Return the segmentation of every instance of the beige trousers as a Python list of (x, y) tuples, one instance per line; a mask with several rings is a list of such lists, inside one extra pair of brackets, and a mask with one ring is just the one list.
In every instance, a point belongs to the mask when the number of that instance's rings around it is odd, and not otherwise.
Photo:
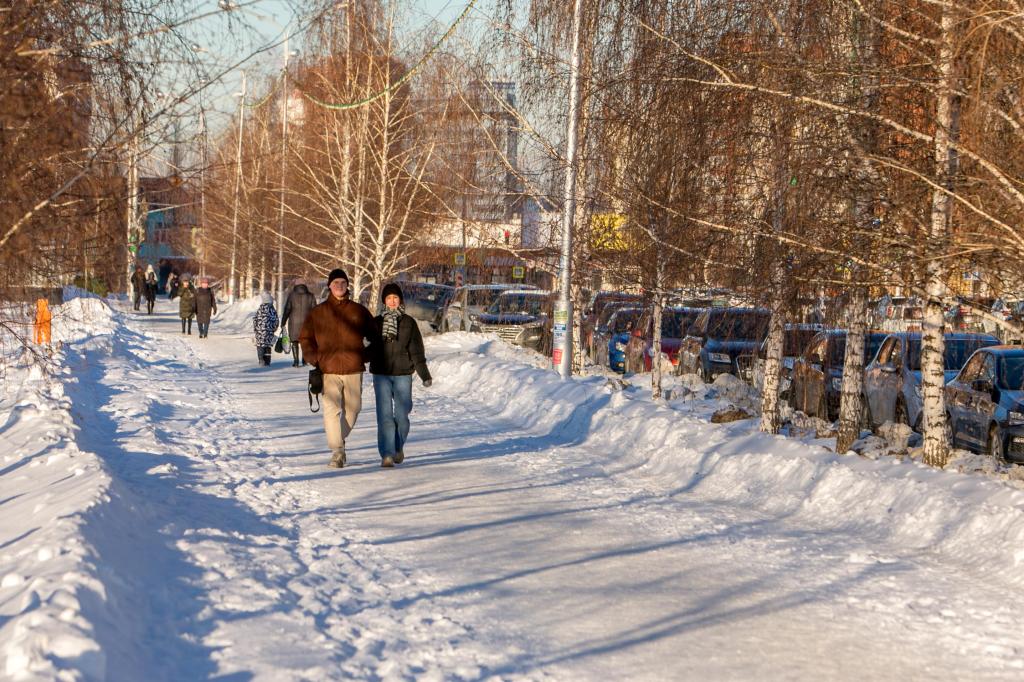
[(329, 447), (332, 453), (343, 452), (346, 439), (353, 428), (361, 408), (362, 373), (346, 374), (347, 375), (323, 374), (324, 388), (322, 398), (323, 421)]

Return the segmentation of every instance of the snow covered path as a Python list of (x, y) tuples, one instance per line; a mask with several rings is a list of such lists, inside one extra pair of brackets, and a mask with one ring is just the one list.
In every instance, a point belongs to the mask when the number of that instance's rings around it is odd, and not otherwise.
[[(321, 420), (306, 409), (305, 372), (276, 355), (272, 368), (258, 368), (248, 339), (220, 334), (215, 321), (210, 338), (182, 337), (165, 301), (155, 317), (133, 317), (116, 345), (77, 345), (67, 358), (80, 381), (68, 386), (81, 449), (98, 453), (112, 476), (109, 500), (91, 516), (83, 532), (102, 559), (107, 605), (91, 607), (108, 679), (893, 679), (1020, 679), (1024, 674), (1019, 633), (1024, 623), (1018, 576), (986, 566), (983, 554), (946, 549), (941, 538), (952, 535), (923, 507), (919, 543), (859, 518), (859, 510), (813, 496), (784, 504), (737, 478), (724, 488), (720, 479), (731, 462), (716, 457), (760, 447), (741, 425), (712, 426), (681, 418), (674, 425), (706, 448), (700, 457), (685, 449), (652, 454), (639, 436), (636, 452), (621, 453), (625, 429), (608, 414), (629, 414), (621, 396), (581, 381), (566, 409), (520, 404), (534, 399), (531, 390), (500, 390), (544, 382), (535, 369), (503, 359), (477, 387), (461, 379), (461, 373), (493, 356), (497, 344), (459, 334), (428, 340), (434, 388), (414, 387), (415, 407), (406, 463), (392, 471), (378, 468), (371, 386), (364, 384), (364, 408), (349, 444), (349, 467), (329, 470)], [(795, 469), (814, 459), (800, 443), (781, 444), (773, 469)], [(886, 478), (871, 468), (861, 478)]]

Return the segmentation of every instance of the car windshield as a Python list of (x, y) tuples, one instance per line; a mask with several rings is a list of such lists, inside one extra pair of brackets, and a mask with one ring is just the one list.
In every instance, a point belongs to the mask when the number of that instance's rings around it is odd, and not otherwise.
[(618, 294), (607, 296), (599, 296), (595, 301), (592, 309), (592, 313), (596, 318), (602, 322), (606, 322), (610, 315), (604, 315), (608, 308), (614, 308), (614, 304), (620, 304), (624, 302), (631, 302), (637, 300), (637, 297), (624, 294)]
[[(833, 340), (832, 349), (830, 357), (830, 366), (835, 367), (843, 367), (845, 360), (845, 353), (846, 335), (837, 335)], [(886, 337), (884, 334), (867, 334), (865, 337), (865, 355), (864, 360), (865, 364), (874, 358), (879, 348)]]
[(501, 292), (501, 290), (489, 289), (480, 289), (478, 290), (470, 290), (467, 292), (468, 304), (470, 306), (486, 307), (492, 304), (494, 300)]
[(641, 309), (618, 309), (612, 316), (608, 325), (611, 332), (617, 334), (626, 332), (630, 330), (630, 323), (636, 323), (642, 313)]
[(817, 331), (813, 330), (787, 330), (785, 334), (784, 351), (783, 355), (786, 357), (793, 357), (801, 355), (812, 338), (816, 335)]
[(613, 301), (606, 305), (597, 317), (597, 327), (604, 327), (608, 325), (610, 319), (621, 309), (633, 303), (632, 301)]
[[(945, 343), (944, 370), (949, 371), (959, 371), (974, 352), (981, 348), (993, 345), (996, 341), (985, 339), (947, 339)], [(921, 339), (911, 339), (908, 343), (908, 352), (909, 369), (916, 371), (921, 371)]]
[(422, 305), (439, 306), (445, 304), (454, 293), (454, 289), (448, 287), (434, 286), (427, 285), (425, 286), (412, 286), (407, 288), (406, 292), (406, 298)]
[(662, 324), (662, 338), (680, 339), (685, 336), (685, 332), (698, 317), (699, 312), (690, 312), (667, 309), (663, 311)]
[(768, 317), (761, 313), (726, 313), (718, 315), (713, 315), (709, 322), (707, 338), (730, 340), (761, 340), (766, 332), (768, 323)]
[(539, 316), (545, 312), (547, 300), (542, 296), (523, 294), (503, 294), (494, 300), (487, 310), (489, 314), (523, 315)]
[(1002, 358), (999, 376), (999, 387), (1006, 390), (1024, 390), (1024, 356), (1011, 356)]

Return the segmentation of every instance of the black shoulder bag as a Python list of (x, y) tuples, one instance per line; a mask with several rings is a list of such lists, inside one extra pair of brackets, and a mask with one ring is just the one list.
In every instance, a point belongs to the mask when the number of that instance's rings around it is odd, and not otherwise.
[[(309, 371), (308, 386), (308, 396), (310, 411), (316, 413), (321, 409), (319, 395), (322, 394), (324, 386), (323, 381), (323, 373), (317, 366)], [(316, 397), (316, 409), (313, 409), (313, 401), (315, 395)]]

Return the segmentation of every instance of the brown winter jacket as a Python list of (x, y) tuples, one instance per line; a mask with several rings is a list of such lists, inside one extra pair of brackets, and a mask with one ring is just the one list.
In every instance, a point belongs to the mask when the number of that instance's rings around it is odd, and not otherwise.
[(327, 300), (313, 308), (304, 322), (298, 339), (306, 362), (316, 365), (325, 374), (349, 374), (362, 373), (365, 369), (364, 365), (369, 359), (369, 351), (363, 342), (364, 338), (372, 343), (376, 342), (378, 334), (373, 318), (365, 307), (347, 298), (340, 300), (329, 294)]

